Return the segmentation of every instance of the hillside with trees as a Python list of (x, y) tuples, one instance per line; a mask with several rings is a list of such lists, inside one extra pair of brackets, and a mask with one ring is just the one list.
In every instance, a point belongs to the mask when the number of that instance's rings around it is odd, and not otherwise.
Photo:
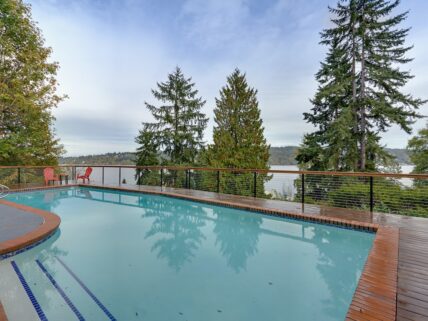
[[(136, 165), (137, 155), (131, 152), (119, 152), (117, 153), (109, 153), (94, 155), (62, 157), (58, 161), (62, 164), (88, 164), (99, 165), (103, 164), (124, 165)], [(297, 165), (295, 158), (298, 150), (298, 146), (285, 146), (283, 147), (270, 147), (269, 151), (270, 155), (269, 161), (269, 165)], [(386, 151), (392, 155), (398, 164), (412, 164), (407, 149), (394, 149), (386, 148)], [(143, 162), (140, 164), (151, 165), (151, 162)], [(160, 155), (155, 157), (160, 158)]]

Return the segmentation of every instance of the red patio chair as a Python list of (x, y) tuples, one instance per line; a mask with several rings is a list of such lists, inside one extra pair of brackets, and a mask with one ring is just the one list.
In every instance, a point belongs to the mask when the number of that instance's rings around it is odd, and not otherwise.
[(90, 182), (90, 176), (92, 172), (93, 169), (91, 167), (87, 167), (84, 175), (78, 175), (76, 179), (79, 180), (77, 179), (82, 179), (83, 181), (84, 184), (87, 178), (88, 182)]
[(50, 167), (46, 168), (45, 168), (43, 172), (44, 173), (44, 177), (45, 185), (49, 185), (50, 181), (51, 182), (55, 183), (55, 181), (59, 181), (59, 177), (54, 173), (54, 168)]

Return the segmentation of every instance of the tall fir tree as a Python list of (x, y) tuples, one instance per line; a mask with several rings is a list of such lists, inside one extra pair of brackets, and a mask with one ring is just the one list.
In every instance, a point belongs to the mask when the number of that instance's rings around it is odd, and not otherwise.
[[(269, 147), (264, 136), (264, 129), (260, 115), (260, 111), (257, 98), (257, 90), (248, 86), (246, 79), (246, 75), (241, 73), (239, 69), (236, 69), (227, 79), (227, 84), (220, 91), (220, 97), (216, 99), (216, 106), (214, 110), (215, 119), (215, 123), (213, 135), (213, 143), (208, 149), (206, 160), (209, 166), (216, 167), (251, 169), (268, 169), (269, 151)], [(228, 192), (228, 189), (232, 189), (230, 192), (241, 194), (251, 194), (253, 181), (243, 177), (243, 182), (235, 178), (231, 178), (229, 183), (223, 179), (223, 191)], [(258, 195), (264, 195), (263, 182), (269, 178), (265, 175), (259, 175)]]
[(30, 7), (21, 0), (1, 0), (0, 5), (0, 141), (0, 165), (35, 165), (56, 164), (58, 156), (62, 153), (62, 147), (54, 134), (53, 125), (54, 118), (51, 111), (64, 97), (56, 94), (57, 85), (56, 75), (59, 65), (54, 62), (49, 62), (51, 48), (45, 47), (43, 38), (40, 30), (32, 19)]
[[(151, 147), (158, 146), (158, 153), (161, 157), (160, 161), (162, 164), (183, 165), (195, 164), (198, 153), (204, 146), (203, 135), (208, 120), (201, 110), (206, 102), (200, 97), (198, 97), (198, 90), (194, 89), (194, 83), (192, 83), (191, 78), (185, 78), (180, 68), (178, 66), (174, 72), (168, 75), (168, 80), (157, 84), (157, 89), (152, 91), (153, 97), (162, 103), (158, 106), (153, 105), (146, 102), (145, 105), (154, 117), (155, 122), (151, 123), (143, 123), (143, 129), (136, 141), (142, 146), (149, 143)], [(153, 142), (148, 143), (147, 138), (153, 139)], [(140, 160), (145, 160), (140, 152)], [(140, 161), (138, 165), (147, 165)], [(154, 160), (152, 156), (150, 160)]]
[[(306, 136), (297, 158), (302, 168), (316, 164), (320, 170), (374, 170), (380, 165), (388, 165), (392, 158), (380, 143), (381, 133), (386, 132), (390, 126), (397, 125), (408, 134), (411, 130), (411, 125), (416, 118), (420, 117), (416, 110), (426, 102), (402, 92), (403, 87), (413, 76), (407, 71), (401, 71), (398, 67), (411, 61), (406, 55), (411, 48), (405, 45), (405, 39), (410, 29), (398, 27), (407, 18), (407, 12), (394, 16), (393, 11), (401, 1), (373, 0), (344, 0), (339, 2), (335, 8), (328, 8), (334, 17), (332, 21), (334, 27), (323, 31), (321, 43), (330, 47), (326, 60), (317, 76), (320, 86), (313, 102), (314, 106), (310, 113), (305, 113), (305, 119), (317, 127), (319, 131)], [(346, 98), (338, 104), (335, 100), (339, 97)], [(340, 57), (335, 62), (334, 57)], [(338, 110), (334, 114), (331, 110)]]

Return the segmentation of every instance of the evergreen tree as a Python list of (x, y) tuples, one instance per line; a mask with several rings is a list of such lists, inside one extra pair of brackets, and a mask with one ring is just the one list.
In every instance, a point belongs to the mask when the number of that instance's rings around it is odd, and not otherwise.
[[(213, 136), (213, 143), (209, 148), (207, 155), (207, 161), (210, 166), (215, 167), (237, 168), (250, 169), (268, 169), (269, 151), (269, 147), (264, 136), (264, 129), (260, 115), (260, 111), (257, 98), (257, 90), (249, 87), (246, 80), (246, 76), (237, 69), (227, 78), (227, 85), (220, 90), (220, 97), (216, 99), (216, 106), (214, 110), (215, 119), (215, 124)], [(223, 192), (227, 192), (227, 189), (231, 189), (231, 192), (243, 194), (251, 194), (252, 179), (245, 178), (245, 182), (232, 177), (229, 183), (224, 180)], [(261, 175), (261, 183), (258, 184), (258, 194), (264, 195), (263, 181), (267, 179), (266, 175)]]
[(407, 148), (411, 160), (415, 166), (412, 173), (428, 173), (428, 122), (426, 127), (420, 130), (416, 136), (409, 140)]
[(194, 89), (194, 83), (191, 82), (191, 78), (185, 78), (181, 70), (177, 67), (174, 72), (168, 75), (168, 81), (157, 84), (157, 90), (152, 90), (153, 95), (161, 104), (158, 106), (153, 105), (146, 102), (145, 105), (152, 114), (155, 120), (155, 123), (143, 123), (143, 141), (149, 138), (154, 139), (149, 145), (159, 147), (158, 154), (161, 154), (161, 164), (181, 165), (194, 164), (198, 153), (204, 144), (203, 139), (203, 132), (206, 126), (208, 120), (201, 110), (205, 103), (198, 95), (198, 90)]
[(348, 59), (346, 52), (340, 45), (338, 38), (324, 40), (323, 43), (331, 45), (325, 62), (321, 63), (321, 67), (319, 71), (316, 75), (316, 79), (319, 84), (318, 90), (313, 100), (311, 101), (313, 105), (311, 113), (304, 113), (304, 119), (309, 122), (317, 126), (317, 130), (304, 136), (303, 143), (296, 158), (303, 168), (309, 170), (325, 170), (329, 169), (342, 170), (350, 170), (353, 166), (356, 155), (357, 155), (356, 146), (357, 141), (353, 132), (353, 111), (351, 106), (352, 98), (352, 81), (351, 76), (352, 64)]
[[(139, 146), (136, 153), (136, 166), (151, 166), (159, 164), (158, 145), (154, 132), (148, 130), (146, 125), (144, 125), (135, 140)], [(152, 185), (156, 184), (158, 177), (157, 173), (152, 172), (148, 169), (136, 169), (136, 175), (137, 184), (142, 185)]]
[[(378, 165), (386, 165), (393, 159), (380, 144), (380, 134), (395, 124), (408, 133), (412, 130), (410, 126), (419, 115), (416, 110), (425, 102), (401, 91), (403, 87), (413, 76), (407, 71), (400, 70), (399, 66), (412, 60), (404, 56), (412, 48), (404, 45), (409, 29), (400, 28), (399, 24), (407, 18), (407, 12), (393, 16), (393, 11), (401, 1), (373, 0), (344, 0), (338, 2), (336, 8), (329, 8), (334, 17), (332, 20), (334, 27), (323, 31), (321, 43), (330, 47), (326, 60), (317, 76), (320, 86), (313, 102), (314, 106), (310, 114), (305, 114), (305, 119), (317, 127), (317, 132), (306, 136), (302, 147), (297, 159), (301, 165), (312, 163), (319, 165), (321, 170), (375, 170)], [(322, 151), (319, 156), (312, 151)]]
[(53, 132), (53, 117), (51, 111), (64, 98), (56, 94), (57, 81), (55, 77), (59, 64), (48, 62), (52, 48), (45, 47), (43, 38), (40, 30), (32, 19), (30, 7), (19, 0), (1, 0), (0, 5), (0, 133), (0, 165), (26, 165), (57, 164), (57, 158), (62, 152), (62, 147)]

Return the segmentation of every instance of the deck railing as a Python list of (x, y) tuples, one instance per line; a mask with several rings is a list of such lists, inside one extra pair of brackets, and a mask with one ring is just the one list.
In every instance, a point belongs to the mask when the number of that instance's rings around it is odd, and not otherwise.
[[(88, 165), (60, 165), (56, 167), (58, 172), (69, 175), (70, 181), (74, 181), (78, 173), (82, 174), (88, 166), (92, 167), (91, 182), (98, 184), (115, 185), (144, 185), (182, 188), (262, 198), (276, 199), (288, 201), (381, 212), (428, 217), (428, 174), (422, 174), (380, 173), (376, 172), (335, 172), (280, 170), (236, 169), (165, 166), (100, 165)], [(43, 177), (43, 169), (47, 166), (0, 166), (0, 183), (11, 187), (39, 185), (44, 184)]]

